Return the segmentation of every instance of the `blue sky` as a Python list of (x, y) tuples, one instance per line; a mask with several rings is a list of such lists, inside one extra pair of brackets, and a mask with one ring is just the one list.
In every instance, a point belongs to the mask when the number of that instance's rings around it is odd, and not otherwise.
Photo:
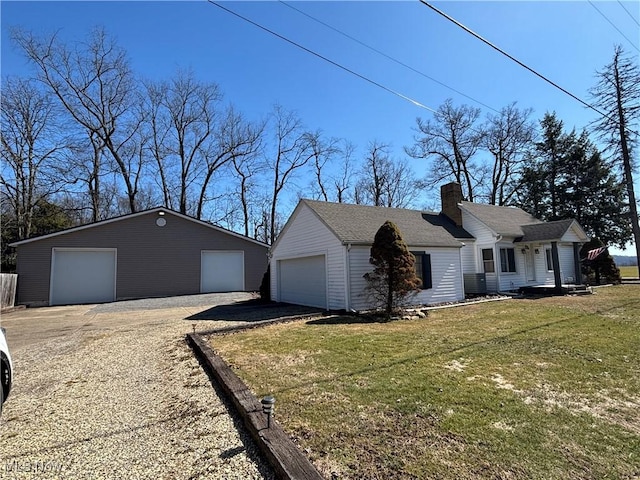
[[(59, 30), (63, 38), (74, 40), (82, 38), (92, 26), (101, 25), (127, 50), (136, 73), (149, 78), (167, 78), (179, 68), (191, 68), (198, 78), (218, 83), (227, 99), (250, 118), (262, 118), (275, 103), (297, 111), (309, 128), (323, 130), (327, 135), (347, 138), (363, 150), (372, 139), (393, 144), (396, 156), (403, 157), (402, 147), (411, 144), (416, 117), (430, 118), (430, 112), (340, 69), (202, 0), (189, 2), (51, 2), (1, 1), (0, 8), (2, 27), (1, 62), (2, 75), (27, 75), (30, 69), (8, 41), (8, 26), (18, 26), (41, 33)], [(449, 97), (457, 104), (465, 103), (480, 107), (485, 114), (516, 101), (521, 108), (534, 108), (533, 118), (540, 119), (546, 111), (555, 111), (567, 129), (586, 127), (596, 114), (469, 35), (416, 0), (399, 2), (316, 2), (296, 1), (289, 4), (450, 87), (450, 89), (373, 52), (278, 1), (221, 3), (226, 7), (382, 85), (435, 109)], [(640, 2), (608, 1), (531, 2), (521, 1), (438, 1), (434, 5), (582, 99), (589, 101), (588, 90), (595, 82), (595, 71), (610, 62), (615, 44), (621, 44), (629, 54), (640, 55)], [(410, 160), (417, 176), (427, 171), (423, 162)]]

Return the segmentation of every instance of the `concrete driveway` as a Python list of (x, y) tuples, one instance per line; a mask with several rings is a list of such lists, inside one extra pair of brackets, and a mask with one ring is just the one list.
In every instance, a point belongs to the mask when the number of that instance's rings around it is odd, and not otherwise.
[(0, 478), (32, 478), (36, 472), (39, 478), (184, 478), (273, 479), (273, 473), (256, 452), (252, 442), (215, 390), (184, 341), (184, 335), (196, 324), (198, 331), (238, 324), (242, 319), (233, 321), (206, 314), (206, 320), (194, 320), (206, 312), (216, 312), (252, 299), (252, 294), (235, 293), (117, 302), (112, 304), (24, 309), (1, 315), (14, 361), (14, 386), (0, 420)]

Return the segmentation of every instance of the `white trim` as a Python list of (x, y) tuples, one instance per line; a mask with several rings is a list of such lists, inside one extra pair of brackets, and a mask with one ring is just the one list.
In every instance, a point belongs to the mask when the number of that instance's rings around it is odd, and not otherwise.
[(152, 209), (125, 215), (75, 227), (45, 235), (19, 241), (9, 244), (9, 246), (14, 247), (37, 241), (47, 239), (104, 225), (149, 214), (164, 212), (192, 222), (241, 239), (263, 246), (268, 246), (267, 244), (251, 238), (198, 219), (185, 215), (164, 207), (157, 207)]
[(329, 251), (328, 249), (323, 249), (319, 250), (312, 250), (304, 252), (291, 255), (282, 256), (282, 255), (272, 257), (273, 260), (287, 260), (307, 257), (322, 256), (328, 257)]

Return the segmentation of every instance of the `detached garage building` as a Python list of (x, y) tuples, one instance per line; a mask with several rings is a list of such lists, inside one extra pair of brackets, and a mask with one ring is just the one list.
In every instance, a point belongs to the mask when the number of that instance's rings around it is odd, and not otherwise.
[(149, 210), (86, 225), (39, 237), (16, 242), (18, 283), (17, 303), (33, 306), (96, 303), (127, 299), (218, 292), (258, 290), (268, 262), (268, 245), (165, 208)]

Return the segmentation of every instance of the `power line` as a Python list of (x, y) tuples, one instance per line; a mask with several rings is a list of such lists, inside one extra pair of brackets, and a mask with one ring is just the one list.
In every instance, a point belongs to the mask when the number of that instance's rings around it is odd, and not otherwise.
[(624, 38), (631, 44), (633, 48), (640, 52), (640, 48), (637, 47), (611, 20), (599, 9), (596, 6), (591, 0), (588, 0), (588, 3), (616, 30), (620, 33), (620, 35)]
[(618, 4), (622, 7), (631, 19), (640, 27), (640, 23), (626, 8), (622, 3), (620, 0), (618, 0)]
[(383, 85), (336, 62), (285, 37), (269, 29), (234, 11), (227, 8), (212, 0), (206, 0), (211, 4), (275, 36), (335, 66), (359, 78), (388, 92), (421, 108), (423, 108), (434, 113), (438, 113), (435, 110), (397, 91)]
[(342, 31), (322, 21), (282, 0), (278, 0), (284, 5), (290, 8), (320, 24), (336, 32), (370, 50), (426, 78), (452, 91), (497, 113), (501, 113), (499, 111), (468, 95), (428, 75), (377, 49)]
[(593, 110), (605, 118), (610, 118), (605, 114), (592, 105), (586, 102), (538, 72), (517, 59), (481, 36), (452, 17), (428, 3), (426, 0), (418, 0), (423, 4), (470, 34), (492, 48), (524, 68), (551, 85), (590, 109)]

